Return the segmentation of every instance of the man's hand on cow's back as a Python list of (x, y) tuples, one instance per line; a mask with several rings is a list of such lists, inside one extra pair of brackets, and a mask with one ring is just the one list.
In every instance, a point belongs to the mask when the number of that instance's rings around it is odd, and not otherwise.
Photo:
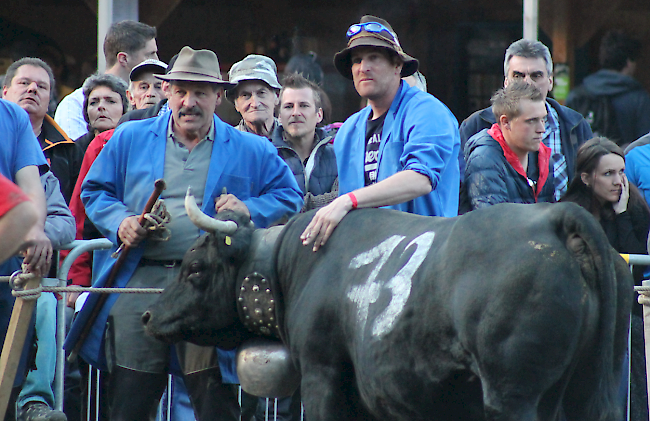
[(232, 194), (222, 194), (221, 196), (215, 199), (215, 209), (217, 213), (224, 212), (222, 211), (229, 210), (233, 211), (247, 215), (250, 219), (250, 212), (247, 206), (234, 195)]
[(124, 219), (120, 224), (118, 231), (118, 236), (124, 245), (130, 247), (134, 247), (138, 245), (146, 236), (148, 232), (139, 224), (137, 216), (131, 216)]
[(352, 201), (348, 195), (340, 196), (328, 205), (318, 210), (307, 227), (300, 236), (303, 245), (306, 246), (313, 243), (313, 251), (315, 252), (326, 243), (334, 230), (341, 221), (353, 207)]

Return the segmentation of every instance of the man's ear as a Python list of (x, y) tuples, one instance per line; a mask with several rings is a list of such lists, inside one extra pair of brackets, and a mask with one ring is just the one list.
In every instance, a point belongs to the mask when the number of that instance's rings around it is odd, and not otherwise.
[(216, 111), (216, 107), (219, 107), (222, 102), (224, 94), (224, 90), (223, 88), (219, 88), (216, 92), (216, 100), (215, 113)]
[(169, 82), (167, 81), (163, 81), (161, 87), (165, 98), (169, 99), (171, 95), (171, 86)]
[(122, 66), (126, 66), (128, 61), (128, 54), (124, 52), (119, 52), (117, 55), (117, 62), (119, 62)]
[(501, 128), (504, 129), (504, 128), (509, 130), (510, 128), (510, 122), (507, 116), (504, 114), (499, 117), (499, 119), (498, 123)]
[(323, 119), (323, 110), (322, 108), (318, 108), (317, 115), (317, 121), (316, 123), (317, 125), (321, 123)]
[(135, 109), (136, 106), (133, 95), (129, 89), (126, 90), (126, 95), (128, 100), (132, 107), (132, 109)]

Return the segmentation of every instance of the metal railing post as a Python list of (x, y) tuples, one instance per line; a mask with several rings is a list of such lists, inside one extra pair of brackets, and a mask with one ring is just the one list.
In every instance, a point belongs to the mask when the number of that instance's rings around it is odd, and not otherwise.
[[(65, 367), (65, 354), (63, 351), (63, 344), (66, 334), (66, 322), (65, 313), (67, 293), (62, 293), (62, 299), (57, 301), (57, 329), (56, 334), (57, 352), (55, 374), (54, 392), (55, 398), (55, 409), (62, 411), (63, 406)], [(93, 240), (76, 240), (61, 247), (62, 250), (72, 250), (63, 261), (59, 261), (59, 267), (57, 273), (57, 286), (67, 286), (67, 281), (68, 273), (74, 261), (83, 253), (95, 250), (111, 248), (112, 244), (109, 239), (95, 239)]]

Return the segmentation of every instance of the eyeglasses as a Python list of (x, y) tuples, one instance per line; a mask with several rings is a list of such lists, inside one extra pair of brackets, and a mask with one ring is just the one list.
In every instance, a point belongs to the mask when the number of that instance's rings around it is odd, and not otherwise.
[(358, 34), (363, 30), (370, 33), (376, 33), (378, 34), (384, 32), (389, 36), (391, 40), (399, 46), (400, 45), (396, 34), (380, 23), (378, 22), (366, 22), (364, 23), (354, 24), (350, 26), (346, 34), (348, 39)]

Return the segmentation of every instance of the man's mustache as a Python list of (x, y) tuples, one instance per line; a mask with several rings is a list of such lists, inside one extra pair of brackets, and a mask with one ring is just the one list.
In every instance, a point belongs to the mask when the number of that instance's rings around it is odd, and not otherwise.
[(191, 107), (187, 108), (185, 107), (180, 109), (178, 113), (180, 118), (181, 117), (185, 115), (192, 115), (203, 116), (203, 113), (201, 109), (197, 107)]

